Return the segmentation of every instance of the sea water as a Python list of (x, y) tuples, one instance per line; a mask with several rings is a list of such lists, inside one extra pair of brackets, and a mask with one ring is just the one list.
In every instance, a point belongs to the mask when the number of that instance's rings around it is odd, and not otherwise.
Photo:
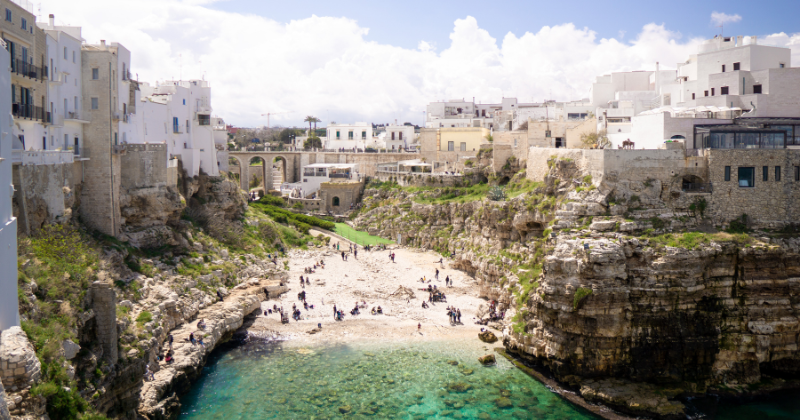
[(182, 398), (181, 420), (308, 419), (358, 418), (397, 419), (594, 419), (598, 417), (568, 403), (539, 382), (525, 374), (499, 355), (495, 366), (480, 366), (477, 357), (494, 351), (488, 348), (456, 342), (381, 343), (311, 347), (301, 347), (289, 342), (250, 341), (245, 343), (229, 344), (213, 352), (201, 377), (190, 392)]

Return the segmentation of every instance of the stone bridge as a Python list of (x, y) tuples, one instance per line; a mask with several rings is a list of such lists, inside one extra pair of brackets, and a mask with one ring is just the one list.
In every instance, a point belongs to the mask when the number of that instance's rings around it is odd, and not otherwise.
[[(382, 163), (394, 162), (402, 160), (416, 159), (421, 156), (417, 153), (373, 153), (329, 152), (278, 151), (229, 151), (227, 156), (236, 160), (239, 169), (241, 189), (248, 191), (250, 171), (256, 169), (264, 172), (262, 174), (265, 186), (273, 185), (272, 170), (273, 163), (283, 160), (283, 181), (291, 183), (301, 181), (301, 171), (304, 166), (317, 163), (353, 163), (358, 164), (358, 171), (362, 174), (374, 177), (377, 164)], [(257, 157), (267, 163), (261, 167), (250, 167), (250, 162)]]

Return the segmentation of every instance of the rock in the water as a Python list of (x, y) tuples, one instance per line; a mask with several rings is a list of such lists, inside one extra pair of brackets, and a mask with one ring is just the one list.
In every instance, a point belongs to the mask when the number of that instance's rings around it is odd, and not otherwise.
[(494, 364), (496, 362), (495, 357), (493, 354), (490, 354), (479, 357), (478, 360), (479, 362), (484, 365)]
[(499, 340), (498, 339), (491, 331), (486, 330), (486, 331), (479, 333), (479, 337), (481, 341), (488, 343), (493, 343)]
[(339, 412), (343, 414), (347, 414), (351, 412), (352, 411), (352, 407), (349, 405), (339, 406)]
[(498, 408), (502, 409), (509, 408), (513, 407), (513, 404), (509, 398), (505, 397), (501, 397), (494, 400), (495, 404)]

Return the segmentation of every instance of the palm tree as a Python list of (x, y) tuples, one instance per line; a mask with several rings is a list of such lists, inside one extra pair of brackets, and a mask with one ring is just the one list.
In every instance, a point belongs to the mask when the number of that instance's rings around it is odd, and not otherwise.
[(311, 134), (312, 127), (312, 123), (315, 123), (316, 119), (317, 121), (316, 117), (309, 115), (304, 120), (304, 122), (308, 122), (309, 124), (309, 134)]
[(317, 128), (317, 123), (322, 121), (321, 120), (321, 119), (314, 117), (314, 130), (318, 129)]

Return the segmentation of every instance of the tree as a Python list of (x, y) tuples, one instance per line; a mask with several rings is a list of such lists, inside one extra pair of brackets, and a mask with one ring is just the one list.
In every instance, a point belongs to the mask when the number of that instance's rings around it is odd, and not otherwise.
[(608, 138), (605, 130), (602, 130), (598, 132), (587, 133), (581, 134), (580, 138), (583, 148), (591, 148), (602, 149), (610, 146), (612, 144)]
[(322, 145), (321, 138), (316, 136), (312, 136), (310, 137), (304, 141), (303, 148), (307, 150), (313, 148), (322, 148)]
[(312, 128), (312, 124), (314, 124), (315, 126), (316, 123), (322, 121), (317, 118), (313, 116), (309, 115), (304, 120), (304, 122), (308, 122), (309, 124), (309, 133), (311, 133)]

